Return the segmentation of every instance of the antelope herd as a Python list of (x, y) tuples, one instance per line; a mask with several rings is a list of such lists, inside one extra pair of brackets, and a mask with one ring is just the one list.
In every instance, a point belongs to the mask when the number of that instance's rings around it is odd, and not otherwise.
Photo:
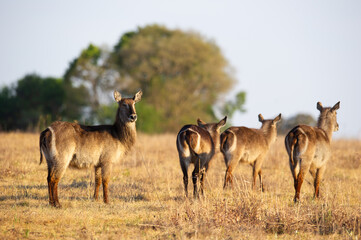
[[(86, 126), (75, 123), (57, 121), (52, 124), (40, 134), (40, 165), (45, 155), (48, 169), (48, 175), (47, 179), (50, 205), (56, 207), (61, 207), (58, 197), (58, 183), (68, 167), (85, 168), (94, 167), (95, 173), (95, 184), (94, 197), (97, 201), (101, 183), (103, 187), (103, 201), (109, 204), (108, 187), (113, 163), (115, 163), (131, 149), (136, 140), (136, 128), (135, 123), (137, 119), (135, 104), (141, 100), (142, 92), (137, 92), (133, 98), (122, 98), (120, 92), (114, 91), (114, 98), (118, 105), (115, 121), (113, 125)], [(195, 198), (199, 198), (199, 191), (203, 194), (205, 177), (211, 160), (217, 152), (222, 152), (226, 167), (224, 183), (224, 188), (233, 185), (233, 172), (239, 162), (251, 164), (253, 171), (252, 188), (256, 188), (257, 174), (260, 182), (260, 189), (264, 192), (261, 167), (271, 145), (277, 137), (277, 124), (281, 119), (281, 114), (274, 118), (265, 120), (260, 113), (258, 117), (262, 125), (260, 129), (255, 129), (244, 127), (230, 127), (221, 133), (220, 129), (227, 124), (227, 116), (217, 123), (206, 123), (198, 118), (197, 125), (184, 125), (177, 135), (176, 142), (180, 164), (183, 174), (183, 181), (185, 194), (188, 198), (188, 169), (190, 164), (195, 165), (192, 173), (193, 193)], [(338, 125), (336, 117), (341, 102), (336, 103), (333, 107), (323, 107), (319, 101), (316, 108), (320, 111), (317, 127), (302, 125), (295, 126), (285, 137), (285, 145), (289, 158), (289, 163), (294, 182), (295, 193), (294, 201), (298, 202), (300, 198), (300, 190), (306, 174), (309, 170), (314, 179), (315, 198), (319, 198), (319, 185), (326, 168), (326, 163), (331, 155), (330, 144), (333, 132), (338, 130)], [(200, 179), (200, 188), (196, 185)]]

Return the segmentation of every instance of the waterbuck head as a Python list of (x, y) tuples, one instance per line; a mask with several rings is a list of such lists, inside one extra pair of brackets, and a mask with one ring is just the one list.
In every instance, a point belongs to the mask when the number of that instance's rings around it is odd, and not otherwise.
[(336, 109), (337, 111), (340, 107), (340, 102), (339, 100), (332, 108), (330, 107), (323, 107), (321, 102), (318, 102), (317, 104), (317, 108), (320, 112), (320, 115), (318, 121), (318, 127), (324, 129), (325, 131), (329, 130), (334, 132), (339, 130), (339, 126), (337, 122), (337, 114)]
[(261, 129), (267, 137), (268, 135), (271, 143), (272, 142), (276, 140), (277, 132), (277, 124), (281, 119), (281, 114), (280, 114), (276, 117), (273, 119), (264, 119), (261, 113), (258, 116), (259, 120), (262, 124)]
[(220, 133), (220, 129), (226, 124), (227, 120), (227, 116), (225, 116), (220, 122), (216, 123), (206, 123), (200, 119), (198, 117), (197, 122), (198, 126), (203, 128), (207, 130), (211, 136), (212, 139), (216, 149), (218, 150), (219, 149)]
[(137, 120), (137, 116), (135, 107), (135, 103), (139, 102), (141, 100), (142, 92), (141, 90), (135, 94), (133, 98), (122, 98), (120, 93), (118, 91), (114, 91), (114, 98), (118, 105), (117, 115), (116, 118), (123, 123), (132, 123), (136, 121)]

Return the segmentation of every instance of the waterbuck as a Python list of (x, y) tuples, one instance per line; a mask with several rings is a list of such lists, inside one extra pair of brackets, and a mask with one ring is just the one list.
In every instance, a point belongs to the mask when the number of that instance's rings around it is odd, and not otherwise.
[(198, 196), (197, 180), (200, 176), (201, 193), (203, 194), (205, 173), (208, 171), (209, 163), (216, 152), (219, 151), (219, 146), (220, 128), (226, 124), (227, 116), (219, 122), (217, 123), (206, 123), (199, 119), (197, 121), (198, 125), (186, 125), (182, 127), (177, 136), (177, 142), (176, 142), (180, 163), (183, 173), (183, 180), (186, 198), (188, 196), (188, 192), (187, 188), (188, 184), (188, 168), (190, 163), (194, 164), (194, 169), (192, 173), (192, 179), (194, 187), (194, 197), (197, 198)]
[(221, 134), (221, 151), (223, 154), (226, 167), (224, 186), (225, 189), (229, 183), (233, 186), (233, 177), (232, 173), (238, 164), (239, 162), (248, 163), (253, 167), (253, 189), (255, 189), (257, 174), (259, 177), (261, 190), (264, 191), (262, 179), (262, 173), (261, 169), (263, 161), (268, 151), (271, 144), (276, 140), (277, 134), (276, 124), (281, 120), (281, 113), (275, 119), (265, 120), (261, 114), (257, 116), (262, 124), (261, 129), (255, 129), (244, 127), (231, 127), (229, 128)]
[(135, 122), (137, 118), (135, 107), (135, 103), (141, 100), (142, 91), (137, 92), (133, 98), (122, 98), (120, 92), (114, 91), (114, 98), (118, 105), (115, 123), (111, 125), (86, 126), (75, 123), (57, 121), (53, 123), (45, 130), (40, 134), (40, 165), (44, 154), (48, 167), (48, 175), (47, 179), (48, 183), (49, 199), (50, 206), (61, 207), (58, 197), (58, 184), (68, 166), (79, 168), (87, 168), (93, 166), (95, 169), (95, 186), (94, 197), (97, 201), (100, 184), (103, 183), (103, 198), (105, 203), (109, 203), (108, 192), (108, 185), (112, 168), (112, 164), (117, 161), (129, 151), (134, 144), (136, 139), (136, 127)]
[(317, 108), (320, 112), (320, 115), (318, 119), (317, 127), (313, 127), (305, 125), (299, 125), (295, 127), (289, 132), (285, 138), (285, 145), (289, 158), (290, 167), (294, 181), (295, 195), (294, 200), (295, 202), (299, 201), (300, 195), (300, 190), (306, 173), (309, 171), (314, 179), (314, 197), (319, 198), (319, 185), (326, 168), (326, 163), (329, 158), (331, 153), (330, 148), (330, 144), (333, 132), (338, 130), (339, 127), (336, 119), (337, 114), (336, 110), (338, 110), (340, 106), (340, 102), (336, 103), (332, 108), (328, 107), (324, 108), (320, 102), (317, 103)]

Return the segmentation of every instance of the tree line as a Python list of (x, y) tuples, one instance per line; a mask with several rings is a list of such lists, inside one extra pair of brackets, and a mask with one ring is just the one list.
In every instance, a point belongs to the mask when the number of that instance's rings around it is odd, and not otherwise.
[(214, 41), (208, 39), (195, 32), (185, 32), (178, 29), (172, 30), (160, 25), (148, 25), (122, 35), (113, 48), (109, 48), (90, 44), (80, 52), (79, 56), (70, 62), (62, 77), (44, 77), (34, 73), (25, 76), (18, 80), (16, 84), (0, 88), (0, 131), (18, 130), (39, 131), (55, 120), (76, 121), (83, 124), (110, 124), (114, 122), (117, 104), (112, 101), (112, 92), (115, 88), (125, 96), (130, 96), (141, 88), (143, 92), (143, 100), (137, 106), (139, 118), (137, 126), (140, 131), (151, 133), (172, 132), (179, 130), (179, 126), (194, 122), (198, 118), (208, 121), (214, 121), (218, 118), (216, 113), (231, 116), (237, 111), (244, 112), (244, 106), (246, 99), (246, 93), (242, 91), (236, 94), (235, 99), (226, 101), (225, 96), (232, 88), (236, 81), (231, 67)]
[[(125, 96), (129, 96), (138, 90), (142, 88), (144, 100), (137, 106), (139, 119), (137, 128), (141, 131), (154, 133), (168, 131), (176, 131), (179, 126), (186, 123), (193, 122), (198, 116), (206, 121), (212, 121), (216, 119), (215, 111), (231, 114), (242, 107), (224, 107), (232, 102), (225, 101), (220, 105), (214, 104), (229, 92), (235, 81), (230, 65), (214, 42), (205, 38), (196, 32), (185, 32), (177, 29), (173, 30), (157, 25), (148, 25), (122, 35), (120, 39), (112, 49), (90, 44), (71, 62), (61, 78), (45, 77), (34, 74), (29, 74), (18, 80), (16, 84), (9, 86), (3, 86), (0, 92), (0, 130), (39, 130), (54, 120), (76, 121), (86, 124), (96, 124), (113, 123), (115, 116), (116, 103), (111, 100), (113, 90), (117, 89)], [(245, 92), (240, 92), (241, 98), (245, 100)]]

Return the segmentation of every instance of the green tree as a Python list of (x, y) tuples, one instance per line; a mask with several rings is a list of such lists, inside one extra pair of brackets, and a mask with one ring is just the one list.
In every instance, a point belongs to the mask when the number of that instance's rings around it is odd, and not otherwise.
[(17, 84), (10, 87), (3, 87), (0, 92), (0, 130), (13, 130), (17, 129), (26, 130), (40, 130), (49, 125), (52, 121), (60, 119), (71, 120), (78, 120), (82, 113), (82, 109), (86, 106), (84, 100), (85, 89), (81, 87), (76, 88), (61, 79), (49, 77), (44, 78), (36, 74), (29, 74), (18, 80)]
[(1, 89), (0, 94), (0, 131), (14, 129), (16, 126), (16, 122), (19, 116), (18, 106), (17, 105), (15, 94), (12, 88), (6, 86)]
[(311, 114), (303, 114), (301, 113), (286, 119), (283, 119), (279, 125), (278, 129), (278, 133), (281, 134), (286, 134), (294, 127), (298, 125), (303, 124), (313, 126), (315, 126), (317, 122), (316, 121)]
[(84, 113), (84, 108), (85, 108), (91, 105), (90, 101), (91, 103), (89, 92), (85, 85), (81, 83), (73, 83), (71, 80), (73, 71), (76, 66), (77, 61), (73, 60), (70, 64), (64, 75), (63, 80), (65, 95), (64, 106), (61, 113), (64, 119), (65, 120), (70, 121), (77, 120), (81, 120), (82, 117), (84, 122), (85, 120), (83, 115)]
[(236, 111), (238, 111), (242, 113), (246, 111), (244, 107), (244, 106), (246, 99), (246, 92), (242, 91), (240, 92), (238, 92), (235, 98), (235, 101), (227, 101), (224, 105), (222, 111), (223, 115), (227, 115), (229, 118), (233, 118), (232, 117)]
[(161, 121), (161, 130), (166, 131), (176, 131), (182, 124), (194, 122), (198, 116), (206, 121), (215, 121), (213, 107), (221, 95), (225, 93), (230, 89), (234, 82), (228, 62), (223, 56), (218, 46), (212, 41), (207, 40), (195, 32), (184, 32), (180, 30), (170, 30), (162, 26), (150, 25), (125, 34), (121, 38), (115, 47), (111, 60), (117, 66), (121, 76), (118, 80), (116, 86), (122, 86), (123, 92), (131, 94), (140, 88), (144, 91), (143, 99), (147, 104), (143, 106), (150, 113), (139, 118), (139, 124), (144, 126), (153, 121)]
[[(100, 107), (102, 93), (114, 87), (114, 83), (120, 75), (111, 67), (109, 61), (110, 52), (106, 49), (90, 44), (88, 47), (82, 50), (80, 56), (72, 61), (64, 76), (65, 83), (74, 86), (79, 86), (81, 93), (82, 98), (86, 97), (87, 104), (91, 107), (91, 111), (87, 121), (91, 122), (95, 122), (99, 121), (96, 116)], [(71, 93), (72, 99), (76, 96)], [(76, 99), (80, 101), (80, 99)]]
[(45, 121), (43, 124), (47, 124), (51, 121), (60, 118), (60, 114), (63, 103), (64, 102), (65, 94), (61, 79), (53, 78), (49, 77), (43, 78), (35, 74), (30, 74), (19, 80), (15, 89), (17, 105), (19, 108), (18, 110), (20, 114), (19, 118), (17, 120), (17, 127), (21, 129), (25, 129), (28, 127), (32, 129), (36, 127), (40, 120)]

